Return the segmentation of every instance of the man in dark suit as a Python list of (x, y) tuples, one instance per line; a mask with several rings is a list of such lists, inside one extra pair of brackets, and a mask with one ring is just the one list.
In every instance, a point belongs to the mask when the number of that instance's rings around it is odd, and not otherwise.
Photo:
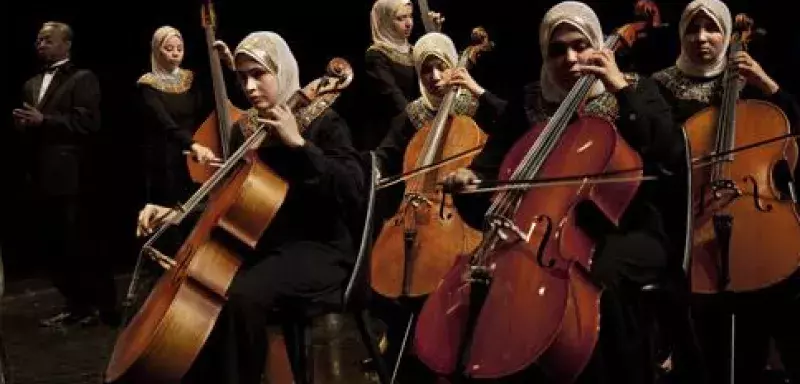
[(34, 238), (43, 246), (53, 283), (65, 298), (66, 306), (62, 312), (42, 321), (43, 325), (96, 324), (99, 319), (111, 324), (117, 321), (113, 280), (107, 261), (101, 259), (93, 249), (96, 243), (89, 225), (92, 221), (89, 203), (90, 144), (101, 126), (100, 105), (101, 96), (98, 79), (91, 71), (76, 68), (69, 59), (72, 40), (72, 30), (67, 24), (56, 22), (46, 22), (39, 31), (36, 44), (38, 56), (45, 65), (42, 71), (24, 83), (22, 107), (13, 111), (16, 127), (23, 132), (31, 146), (31, 178), (37, 205), (42, 210), (34, 220), (41, 226)]

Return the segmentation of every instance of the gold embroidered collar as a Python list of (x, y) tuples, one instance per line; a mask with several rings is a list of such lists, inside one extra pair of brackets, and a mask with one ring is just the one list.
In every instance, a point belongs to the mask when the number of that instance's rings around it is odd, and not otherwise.
[(412, 67), (414, 66), (412, 52), (406, 53), (402, 53), (384, 46), (382, 45), (372, 44), (367, 50), (374, 50), (382, 53), (388, 57), (391, 61), (401, 65)]
[(193, 83), (194, 75), (191, 71), (180, 68), (175, 76), (165, 76), (149, 72), (140, 77), (137, 82), (138, 84), (147, 85), (157, 90), (167, 93), (179, 94), (184, 93), (190, 89)]

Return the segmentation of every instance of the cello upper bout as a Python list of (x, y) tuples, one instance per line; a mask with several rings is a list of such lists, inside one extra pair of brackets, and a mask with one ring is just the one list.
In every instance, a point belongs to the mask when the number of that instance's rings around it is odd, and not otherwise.
[(258, 240), (277, 214), (288, 193), (289, 184), (281, 178), (268, 166), (257, 159), (248, 165), (242, 168), (230, 182), (234, 185), (238, 184), (238, 188), (224, 188), (234, 192), (224, 198), (229, 199), (227, 211), (220, 219), (219, 225), (227, 231), (252, 248), (256, 247)]

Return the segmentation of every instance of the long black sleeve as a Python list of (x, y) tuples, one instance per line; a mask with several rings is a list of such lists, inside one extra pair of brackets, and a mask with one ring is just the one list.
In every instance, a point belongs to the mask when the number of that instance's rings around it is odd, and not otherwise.
[(334, 112), (328, 112), (316, 120), (309, 129), (309, 138), (302, 147), (292, 149), (288, 151), (288, 161), (293, 165), (287, 175), (290, 184), (301, 184), (304, 189), (313, 191), (319, 198), (339, 206), (344, 211), (359, 209), (363, 204), (366, 177), (364, 176), (363, 165), (359, 154), (353, 147), (349, 136), (346, 122)]
[(507, 108), (508, 102), (487, 90), (478, 99), (478, 107), (473, 118), (478, 126), (487, 134), (491, 134), (491, 130), (495, 127)]
[(71, 92), (72, 101), (70, 111), (63, 113), (45, 113), (41, 127), (48, 130), (59, 131), (55, 134), (59, 134), (85, 135), (99, 131), (101, 126), (101, 114), (100, 110), (101, 94), (99, 79), (91, 72), (87, 71), (84, 73), (78, 74)]
[(388, 57), (376, 50), (368, 50), (365, 55), (365, 68), (368, 81), (369, 81), (380, 99), (375, 104), (391, 106), (392, 107), (386, 112), (393, 116), (402, 112), (409, 101), (398, 84), (391, 70), (391, 63)]
[(675, 125), (671, 109), (662, 96), (657, 85), (654, 80), (647, 78), (641, 78), (636, 86), (631, 85), (621, 90), (615, 94), (619, 104), (619, 117), (616, 123), (619, 133), (643, 158), (644, 162), (651, 162), (669, 168), (682, 163), (684, 151), (684, 142), (679, 129)]
[(189, 149), (193, 142), (191, 134), (179, 126), (170, 115), (159, 95), (158, 91), (147, 85), (140, 85), (140, 91), (144, 104), (157, 122), (159, 126), (158, 128), (164, 130), (170, 139), (174, 140), (179, 143), (183, 149)]
[(392, 119), (388, 133), (375, 150), (379, 168), (382, 177), (397, 175), (402, 172), (402, 166), (406, 147), (416, 132), (416, 129), (411, 122), (406, 112), (404, 111)]

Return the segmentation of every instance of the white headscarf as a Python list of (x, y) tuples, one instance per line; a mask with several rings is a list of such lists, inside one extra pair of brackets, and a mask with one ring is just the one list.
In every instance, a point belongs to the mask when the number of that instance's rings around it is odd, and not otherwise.
[(251, 33), (240, 42), (235, 50), (234, 56), (245, 55), (251, 58), (259, 63), (276, 76), (277, 80), (278, 94), (278, 103), (284, 103), (300, 88), (299, 81), (299, 72), (298, 65), (294, 56), (284, 39), (274, 32), (262, 32)]
[(411, 49), (411, 46), (406, 38), (394, 27), (394, 19), (397, 13), (403, 6), (412, 4), (410, 0), (376, 0), (373, 6), (370, 17), (371, 21), (371, 28), (373, 44), (404, 54), (408, 54)]
[(181, 33), (176, 28), (169, 26), (162, 26), (155, 31), (151, 42), (151, 55), (150, 59), (151, 63), (151, 69), (152, 73), (158, 76), (171, 77), (178, 74), (178, 67), (173, 71), (169, 70), (162, 65), (164, 58), (162, 57), (161, 48), (170, 37), (177, 37), (182, 40), (183, 40)]
[(458, 54), (454, 44), (448, 36), (437, 32), (430, 32), (421, 37), (416, 43), (413, 48), (413, 59), (418, 79), (423, 101), (427, 107), (436, 110), (441, 102), (441, 98), (429, 93), (423, 84), (422, 80), (421, 71), (423, 63), (428, 57), (434, 56), (445, 62), (450, 68), (454, 68), (458, 62)]
[[(707, 77), (713, 77), (723, 72), (726, 65), (726, 54), (730, 41), (732, 30), (732, 18), (728, 7), (722, 2), (718, 0), (695, 0), (688, 5), (683, 12), (679, 24), (679, 34), (681, 45), (681, 52), (676, 62), (677, 68), (682, 72), (690, 76)], [(684, 38), (687, 29), (692, 20), (700, 13), (707, 15), (717, 25), (724, 35), (724, 39), (723, 46), (717, 57), (713, 63), (707, 64), (695, 63), (691, 61), (683, 46)]]
[[(604, 44), (601, 24), (596, 14), (590, 7), (583, 3), (575, 1), (564, 1), (552, 7), (544, 16), (539, 29), (539, 41), (543, 62), (540, 77), (541, 88), (544, 99), (551, 102), (561, 102), (566, 96), (570, 90), (561, 88), (556, 81), (547, 64), (548, 60), (548, 48), (552, 34), (558, 26), (565, 23), (574, 27), (588, 39), (592, 47), (600, 50)], [(598, 80), (590, 91), (590, 97), (605, 92), (604, 84)]]

